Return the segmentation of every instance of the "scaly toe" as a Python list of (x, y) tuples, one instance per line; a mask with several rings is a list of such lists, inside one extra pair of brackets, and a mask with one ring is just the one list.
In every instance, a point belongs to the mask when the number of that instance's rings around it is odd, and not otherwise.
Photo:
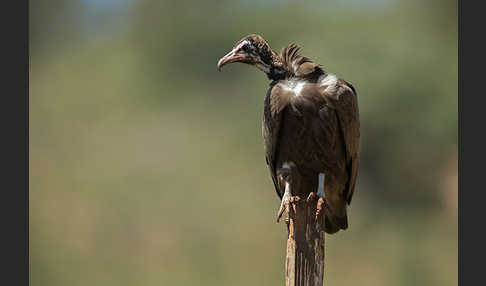
[(277, 223), (279, 222), (283, 214), (286, 213), (286, 221), (288, 224), (289, 220), (289, 214), (295, 204), (299, 203), (300, 199), (300, 197), (296, 196), (292, 196), (287, 199), (283, 199), (281, 203), (280, 208), (277, 215)]
[(277, 223), (279, 223), (280, 219), (288, 206), (288, 202), (286, 203), (282, 202), (282, 203), (278, 212), (277, 217)]
[(306, 200), (308, 203), (316, 199), (317, 197), (316, 193), (314, 192), (310, 192)]
[(290, 199), (292, 199), (288, 197), (284, 197), (281, 202), (281, 203), (277, 216), (277, 224), (280, 220), (280, 219), (284, 213), (285, 212), (289, 209), (290, 205)]
[(324, 198), (320, 197), (319, 198), (317, 202), (316, 213), (315, 219), (317, 220), (322, 213), (323, 215), (323, 211), (326, 206), (326, 204)]

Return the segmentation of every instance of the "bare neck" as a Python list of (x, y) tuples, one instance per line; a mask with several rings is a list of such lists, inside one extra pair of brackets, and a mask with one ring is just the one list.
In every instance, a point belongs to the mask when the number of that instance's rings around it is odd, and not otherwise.
[(284, 79), (290, 76), (289, 72), (285, 67), (279, 55), (272, 50), (271, 49), (270, 68), (265, 73), (270, 80), (277, 80)]

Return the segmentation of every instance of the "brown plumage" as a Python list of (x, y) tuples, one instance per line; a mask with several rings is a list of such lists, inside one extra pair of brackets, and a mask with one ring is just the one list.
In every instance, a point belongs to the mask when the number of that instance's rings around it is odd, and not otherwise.
[(241, 62), (255, 66), (266, 73), (272, 81), (264, 101), (263, 134), (266, 159), (277, 194), (282, 198), (282, 205), (292, 196), (307, 197), (312, 191), (326, 200), (325, 217), (325, 231), (331, 234), (348, 227), (347, 214), (347, 207), (350, 203), (354, 192), (358, 171), (360, 147), (360, 128), (358, 104), (356, 91), (352, 85), (332, 74), (326, 73), (321, 66), (310, 59), (298, 54), (300, 48), (293, 43), (277, 54), (269, 46), (260, 35), (249, 35), (238, 41), (232, 51), (218, 61), (218, 68), (233, 62)]

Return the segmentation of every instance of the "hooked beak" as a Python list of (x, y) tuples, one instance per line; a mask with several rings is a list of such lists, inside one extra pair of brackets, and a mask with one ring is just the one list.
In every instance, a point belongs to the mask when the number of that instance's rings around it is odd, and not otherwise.
[(226, 65), (229, 64), (243, 60), (245, 58), (245, 54), (241, 53), (240, 50), (234, 49), (231, 51), (219, 60), (217, 66), (219, 71), (221, 71), (221, 68)]

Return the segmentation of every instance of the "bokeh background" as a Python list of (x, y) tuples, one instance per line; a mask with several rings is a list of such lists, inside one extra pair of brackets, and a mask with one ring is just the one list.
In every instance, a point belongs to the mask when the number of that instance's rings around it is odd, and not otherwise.
[(349, 211), (349, 229), (327, 237), (325, 285), (457, 285), (457, 141), (457, 65), (457, 2), (447, 0), (260, 1), (116, 0), (44, 0), (30, 2), (30, 279), (33, 286), (216, 285), (283, 285), (286, 226), (275, 222), (279, 202), (265, 164), (261, 131), (263, 99), (269, 83), (264, 74), (248, 66), (232, 65), (218, 73), (216, 63), (242, 36), (259, 32), (276, 51), (294, 41), (302, 46), (302, 53), (323, 65), (325, 69), (351, 82), (358, 90), (362, 128), (362, 157), (358, 186)]

